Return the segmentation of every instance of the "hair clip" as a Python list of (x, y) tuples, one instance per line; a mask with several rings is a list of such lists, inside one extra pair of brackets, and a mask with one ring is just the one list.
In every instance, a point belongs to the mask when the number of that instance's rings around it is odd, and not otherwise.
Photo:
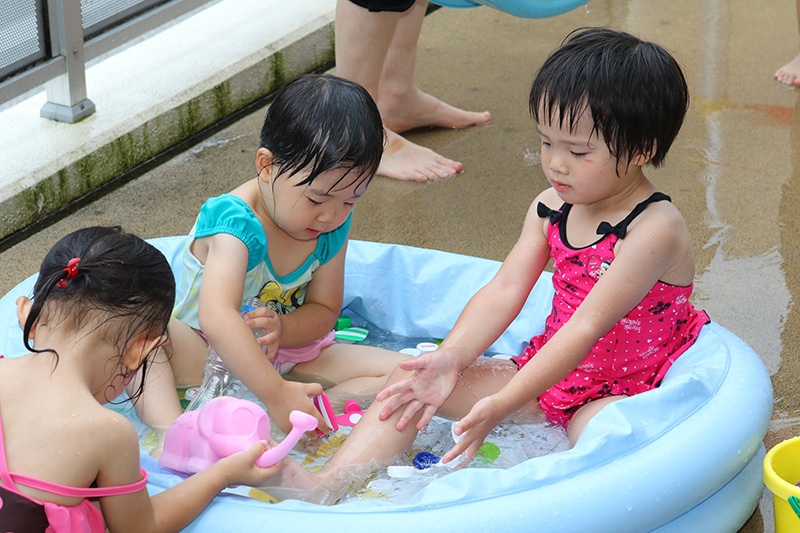
[(67, 267), (62, 270), (66, 272), (65, 276), (56, 283), (56, 286), (65, 290), (68, 286), (68, 280), (74, 279), (79, 274), (77, 265), (80, 263), (81, 259), (79, 258), (73, 258), (68, 262)]

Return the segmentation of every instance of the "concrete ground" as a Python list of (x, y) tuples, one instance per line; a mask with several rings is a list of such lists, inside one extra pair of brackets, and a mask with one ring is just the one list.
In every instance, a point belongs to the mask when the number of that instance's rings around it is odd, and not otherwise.
[[(501, 260), (515, 242), (528, 204), (546, 184), (538, 164), (537, 141), (527, 110), (527, 94), (535, 69), (572, 29), (595, 24), (624, 29), (662, 44), (674, 53), (685, 70), (693, 100), (683, 129), (663, 167), (648, 174), (682, 211), (693, 235), (698, 266), (694, 303), (746, 341), (760, 354), (774, 381), (775, 408), (766, 443), (769, 447), (800, 432), (800, 392), (797, 384), (800, 344), (800, 313), (794, 309), (794, 298), (800, 296), (800, 218), (796, 213), (800, 191), (800, 92), (774, 82), (772, 73), (798, 51), (794, 4), (789, 0), (771, 3), (769, 10), (742, 0), (676, 0), (668, 3), (639, 0), (592, 0), (587, 7), (547, 20), (517, 19), (487, 7), (467, 10), (441, 9), (427, 17), (420, 42), (417, 75), (419, 86), (455, 105), (475, 110), (490, 109), (492, 124), (459, 131), (428, 130), (409, 133), (409, 138), (465, 163), (464, 173), (450, 180), (421, 184), (377, 178), (357, 208), (351, 238), (420, 246)], [(118, 224), (145, 237), (182, 234), (188, 231), (204, 198), (226, 192), (255, 175), (253, 158), (264, 109), (259, 109), (111, 193), (0, 253), (0, 294), (34, 272), (44, 254), (57, 239), (73, 229), (92, 224)], [(741, 532), (773, 532), (769, 492)]]

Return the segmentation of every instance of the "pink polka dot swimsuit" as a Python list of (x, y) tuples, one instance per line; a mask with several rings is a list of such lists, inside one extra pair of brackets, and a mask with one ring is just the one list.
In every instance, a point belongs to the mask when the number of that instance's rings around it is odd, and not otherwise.
[[(539, 397), (539, 404), (551, 422), (567, 427), (572, 416), (580, 407), (593, 400), (612, 395), (635, 395), (658, 386), (672, 363), (693, 343), (702, 327), (710, 321), (705, 312), (695, 310), (689, 301), (693, 286), (679, 287), (658, 281), (640, 303), (619, 321), (607, 334), (600, 338), (580, 365), (562, 380)], [(554, 264), (553, 284), (555, 289), (552, 310), (546, 321), (544, 333), (533, 337), (521, 355), (512, 359), (521, 369), (572, 315), (614, 259), (614, 247), (617, 241), (625, 236), (628, 226), (651, 202), (671, 199), (662, 193), (656, 193), (641, 203), (621, 222), (614, 227), (603, 221), (597, 231), (602, 237), (592, 245), (577, 249), (570, 246), (566, 238), (566, 221), (572, 205), (564, 203), (559, 210), (552, 210), (539, 203), (538, 216), (550, 218), (547, 236)]]

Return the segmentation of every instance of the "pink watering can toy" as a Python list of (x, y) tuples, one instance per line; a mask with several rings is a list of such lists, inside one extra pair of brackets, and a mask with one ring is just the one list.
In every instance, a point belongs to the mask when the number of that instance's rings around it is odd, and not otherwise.
[[(259, 440), (270, 440), (270, 424), (268, 416), (264, 409), (252, 401), (223, 396), (215, 398), (199, 409), (183, 413), (168, 430), (165, 440), (164, 449), (158, 464), (163, 468), (182, 473), (194, 474), (208, 467), (220, 459), (249, 448)], [(274, 465), (292, 449), (304, 432), (314, 429), (318, 425), (315, 417), (300, 411), (292, 411), (290, 415), (291, 431), (281, 443), (265, 452), (255, 462), (262, 468)]]

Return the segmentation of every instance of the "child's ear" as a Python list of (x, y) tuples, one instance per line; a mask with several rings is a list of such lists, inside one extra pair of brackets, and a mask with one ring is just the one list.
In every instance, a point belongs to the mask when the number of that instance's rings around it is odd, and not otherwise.
[[(25, 328), (24, 327), (25, 322), (26, 322), (33, 304), (29, 298), (21, 296), (16, 299), (18, 321), (21, 327)], [(36, 326), (34, 323), (30, 331), (29, 338), (33, 339)]]
[(259, 179), (269, 182), (271, 178), (271, 170), (275, 157), (271, 151), (262, 147), (257, 150), (255, 164)]
[(128, 345), (122, 360), (125, 367), (133, 371), (138, 370), (141, 365), (143, 360), (153, 351), (167, 342), (168, 338), (166, 335), (148, 336), (143, 334), (130, 343)]

